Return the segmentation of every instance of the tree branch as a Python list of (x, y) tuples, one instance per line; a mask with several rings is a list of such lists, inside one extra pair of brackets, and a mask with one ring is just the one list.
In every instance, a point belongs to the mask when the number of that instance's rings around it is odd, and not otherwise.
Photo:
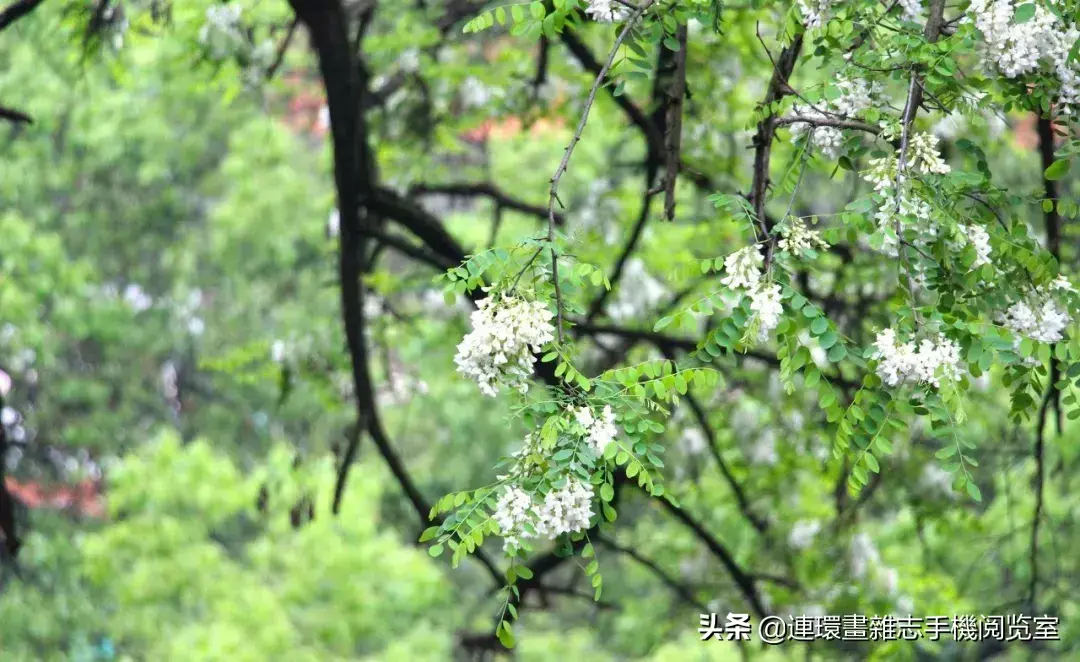
[(6, 120), (16, 124), (32, 124), (33, 120), (30, 116), (20, 111), (0, 106), (0, 119)]
[(622, 546), (613, 540), (603, 536), (598, 536), (596, 541), (611, 549), (624, 554), (651, 571), (660, 581), (685, 602), (702, 612), (708, 611), (704, 604), (696, 598), (690, 588), (675, 579), (654, 561), (641, 554), (631, 547)]
[(753, 611), (760, 617), (769, 615), (762, 602), (753, 576), (744, 571), (735, 561), (729, 550), (697, 521), (684, 509), (673, 504), (665, 498), (653, 499), (662, 506), (671, 515), (689, 529), (702, 541), (712, 554), (718, 558), (734, 581)]
[[(501, 207), (537, 217), (543, 220), (548, 220), (548, 211), (544, 206), (530, 204), (513, 197), (490, 182), (462, 183), (431, 184), (419, 183), (411, 186), (408, 193), (409, 197), (428, 195), (443, 195), (463, 197), (488, 197)], [(561, 226), (566, 222), (563, 214), (555, 212), (555, 223)]]
[(706, 436), (708, 446), (718, 467), (733, 493), (741, 513), (758, 532), (763, 533), (768, 529), (768, 522), (754, 514), (743, 490), (724, 460), (716, 444), (715, 432), (709, 423), (706, 413), (694, 396), (689, 392), (683, 396)]
[(9, 5), (2, 11), (0, 11), (0, 31), (3, 31), (15, 22), (33, 12), (45, 0), (19, 0)]

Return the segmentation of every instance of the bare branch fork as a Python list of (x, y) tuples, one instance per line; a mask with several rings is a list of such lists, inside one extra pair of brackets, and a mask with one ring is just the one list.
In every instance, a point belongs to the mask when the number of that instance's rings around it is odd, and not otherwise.
[(549, 243), (552, 257), (552, 277), (556, 298), (558, 338), (560, 345), (563, 341), (563, 319), (561, 295), (558, 273), (558, 257), (554, 245), (554, 229), (556, 222), (555, 202), (561, 203), (558, 196), (558, 186), (567, 169), (574, 150), (581, 138), (600, 87), (604, 84), (608, 73), (623, 42), (643, 14), (654, 4), (657, 0), (646, 0), (628, 19), (619, 33), (606, 61), (596, 76), (585, 103), (581, 117), (569, 144), (565, 148), (563, 158), (550, 181), (549, 198), (547, 207), (548, 219), (548, 230), (547, 239)]

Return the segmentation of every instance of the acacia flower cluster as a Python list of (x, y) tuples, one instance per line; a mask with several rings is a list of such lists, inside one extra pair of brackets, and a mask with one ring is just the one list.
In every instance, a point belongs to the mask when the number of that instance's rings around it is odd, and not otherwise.
[(938, 148), (938, 138), (931, 133), (921, 132), (913, 135), (910, 142), (910, 165), (917, 168), (922, 174), (948, 174), (952, 168), (941, 158)]
[[(793, 109), (796, 115), (811, 120), (822, 120), (830, 117), (851, 118), (866, 110), (870, 109), (881, 95), (883, 88), (879, 82), (872, 82), (859, 78), (851, 79), (841, 76), (834, 84), (841, 92), (837, 98), (825, 102), (824, 106), (812, 107), (797, 104)], [(836, 127), (824, 126), (816, 126), (811, 121), (793, 123), (791, 127), (792, 141), (799, 141), (804, 135), (809, 134), (810, 146), (819, 149), (826, 158), (836, 159), (843, 144), (844, 136), (842, 130)]]
[(868, 159), (869, 168), (862, 173), (864, 180), (874, 185), (875, 192), (880, 193), (892, 187), (895, 183), (897, 176), (897, 168), (898, 162), (896, 158), (892, 156), (885, 156)]
[(497, 298), (489, 297), (479, 301), (471, 317), (473, 329), (458, 345), (455, 361), (459, 373), (476, 381), (482, 393), (494, 398), (500, 384), (510, 386), (524, 393), (536, 359), (533, 354), (554, 339), (554, 326), (550, 323), (554, 315), (542, 301), (529, 301), (519, 297), (503, 295)]
[(504, 539), (504, 546), (508, 549), (516, 548), (523, 539), (537, 537), (553, 539), (559, 535), (586, 530), (593, 515), (592, 503), (594, 496), (592, 485), (573, 477), (568, 477), (564, 485), (547, 493), (539, 503), (535, 503), (531, 495), (519, 487), (509, 485), (496, 503), (493, 517)]
[(754, 313), (757, 320), (757, 342), (763, 342), (767, 340), (771, 331), (778, 326), (783, 309), (781, 301), (781, 286), (775, 283), (762, 283), (750, 292), (750, 308)]
[(599, 417), (595, 417), (591, 408), (586, 404), (573, 412), (577, 423), (585, 429), (585, 440), (592, 452), (598, 457), (602, 455), (606, 447), (614, 440), (618, 433), (613, 412), (609, 405), (605, 406)]
[(988, 232), (982, 227), (978, 225), (961, 225), (960, 228), (966, 238), (972, 245), (976, 253), (976, 260), (972, 265), (972, 269), (991, 263), (991, 248), (989, 242), (990, 237)]
[(919, 198), (902, 194), (898, 206), (890, 202), (883, 205), (875, 214), (875, 219), (883, 238), (881, 252), (892, 257), (898, 256), (899, 237), (897, 231), (898, 225), (901, 233), (908, 227), (918, 228), (918, 236), (914, 241), (921, 246), (938, 235), (937, 225), (931, 221), (931, 206), (925, 201)]
[(761, 279), (761, 271), (763, 264), (763, 258), (759, 244), (755, 244), (741, 249), (727, 256), (724, 262), (726, 276), (721, 279), (721, 284), (733, 290), (754, 288)]
[(587, 0), (587, 6), (585, 10), (586, 15), (590, 16), (593, 20), (600, 22), (615, 22), (625, 19), (628, 15), (628, 8), (621, 4), (615, 0)]
[(781, 229), (782, 237), (778, 243), (780, 250), (799, 256), (815, 248), (825, 249), (829, 246), (821, 237), (817, 231), (809, 230), (802, 218), (794, 217)]
[(1013, 303), (1003, 315), (1002, 324), (1016, 336), (1017, 347), (1023, 337), (1039, 342), (1054, 343), (1063, 340), (1066, 327), (1073, 321), (1067, 309), (1055, 296), (1055, 291), (1074, 292), (1070, 282), (1060, 275), (1055, 281), (1035, 289), (1023, 300)]
[(240, 23), (242, 11), (242, 6), (237, 2), (227, 4), (217, 4), (209, 6), (206, 11), (206, 23), (201, 27), (198, 35), (200, 43), (208, 47), (215, 58), (220, 59), (227, 57), (232, 54), (243, 41), (243, 37), (240, 31)]
[(902, 15), (905, 20), (913, 22), (919, 22), (922, 8), (921, 0), (899, 0), (899, 4), (902, 10)]
[(554, 538), (558, 535), (586, 530), (592, 517), (593, 488), (590, 483), (569, 476), (565, 485), (548, 493), (541, 504), (537, 508), (537, 521), (535, 527), (539, 535)]
[(874, 344), (875, 351), (872, 357), (878, 359), (877, 373), (886, 385), (893, 387), (908, 383), (938, 388), (942, 380), (952, 381), (958, 379), (961, 373), (960, 356), (960, 348), (955, 342), (939, 334), (936, 340), (925, 338), (917, 345), (914, 341), (900, 342), (894, 330), (889, 327), (878, 333)]
[(531, 496), (519, 487), (511, 486), (506, 488), (496, 505), (493, 515), (493, 519), (499, 527), (504, 539), (504, 546), (508, 548), (516, 547), (520, 542), (521, 538), (529, 535), (524, 526), (536, 518)]
[(743, 290), (749, 296), (751, 309), (755, 314), (759, 342), (766, 340), (771, 332), (779, 323), (779, 318), (782, 312), (780, 285), (762, 279), (763, 258), (759, 244), (754, 244), (729, 255), (724, 262), (726, 275), (720, 282), (725, 286), (736, 291)]
[(1060, 104), (1064, 104), (1064, 112), (1068, 114), (1071, 106), (1080, 101), (1080, 65), (1069, 61), (1069, 53), (1080, 34), (1075, 25), (1065, 23), (1044, 6), (1035, 2), (1033, 12), (1025, 20), (1016, 18), (1017, 9), (1022, 4), (1011, 0), (973, 0), (969, 6), (968, 17), (982, 36), (982, 55), (986, 69), (997, 72), (1010, 80), (1033, 74), (1044, 72), (1056, 77), (1060, 87), (1057, 91)]
[(827, 12), (833, 2), (830, 0), (798, 0), (798, 6), (804, 20), (804, 24), (808, 29), (812, 29), (820, 27), (828, 21)]

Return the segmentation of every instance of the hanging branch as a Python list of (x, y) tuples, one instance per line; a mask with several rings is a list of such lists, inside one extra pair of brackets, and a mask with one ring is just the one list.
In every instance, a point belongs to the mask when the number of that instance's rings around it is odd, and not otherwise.
[[(911, 128), (923, 99), (924, 89), (921, 75), (914, 67), (910, 75), (908, 91), (902, 117), (901, 135), (894, 188), (896, 196), (894, 214), (895, 218), (894, 223), (898, 243), (903, 241), (900, 220), (900, 214), (905, 171), (907, 164), (907, 152), (909, 145)], [(927, 22), (924, 31), (924, 36), (929, 43), (934, 43), (940, 37), (946, 0), (931, 0)], [(906, 278), (914, 319), (918, 326), (919, 321), (911, 275), (911, 266), (903, 246), (898, 246), (898, 253), (904, 265)]]
[(547, 239), (552, 258), (552, 278), (556, 297), (558, 341), (561, 345), (563, 341), (563, 308), (558, 273), (558, 258), (554, 243), (554, 228), (556, 224), (555, 207), (557, 202), (561, 203), (558, 197), (558, 189), (560, 181), (567, 169), (574, 150), (582, 135), (599, 89), (604, 83), (622, 44), (638, 20), (657, 0), (646, 0), (628, 19), (618, 35), (606, 61), (596, 76), (585, 103), (579, 122), (570, 142), (565, 149), (563, 157), (550, 181), (549, 197), (547, 206), (548, 218), (548, 230)]
[(681, 163), (681, 138), (684, 102), (686, 94), (686, 73), (688, 42), (688, 32), (686, 24), (679, 24), (675, 36), (680, 48), (675, 54), (675, 69), (672, 82), (668, 92), (665, 142), (666, 160), (663, 187), (665, 195), (664, 216), (667, 221), (674, 221), (676, 204), (675, 189)]
[[(1032, 610), (1036, 610), (1037, 587), (1039, 579), (1038, 551), (1040, 526), (1044, 503), (1045, 481), (1045, 429), (1050, 408), (1055, 408), (1058, 436), (1062, 434), (1063, 423), (1060, 402), (1060, 393), (1055, 385), (1060, 376), (1052, 347), (1046, 390), (1037, 416), (1033, 454), (1036, 466), (1034, 481), (1035, 500), (1030, 543), (1030, 560), (1031, 572), (1027, 601)], [(1060, 219), (1056, 205), (1059, 194), (1056, 181), (1047, 178), (1044, 173), (1043, 181), (1047, 199), (1056, 203), (1044, 211), (1044, 220), (1048, 251), (1060, 263)], [(1053, 123), (1051, 117), (1038, 117), (1037, 131), (1039, 138), (1039, 149), (1043, 173), (1054, 163), (1054, 142)]]

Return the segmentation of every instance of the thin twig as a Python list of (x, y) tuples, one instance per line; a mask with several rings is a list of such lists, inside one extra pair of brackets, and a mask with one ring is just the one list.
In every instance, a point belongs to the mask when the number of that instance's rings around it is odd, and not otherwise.
[(299, 19), (294, 19), (290, 24), (284, 38), (277, 51), (274, 61), (268, 69), (266, 73), (266, 79), (271, 80), (274, 76), (282, 64), (287, 51), (290, 45), (299, 24)]
[(606, 61), (598, 73), (590, 90), (579, 122), (570, 142), (564, 151), (563, 157), (550, 182), (548, 206), (548, 240), (551, 244), (552, 264), (552, 275), (556, 298), (558, 333), (559, 344), (563, 342), (561, 291), (558, 276), (558, 257), (554, 245), (555, 205), (558, 200), (558, 188), (560, 180), (567, 170), (572, 154), (583, 133), (598, 91), (603, 84), (623, 42), (633, 28), (637, 21), (657, 0), (648, 0), (631, 15), (618, 35)]

